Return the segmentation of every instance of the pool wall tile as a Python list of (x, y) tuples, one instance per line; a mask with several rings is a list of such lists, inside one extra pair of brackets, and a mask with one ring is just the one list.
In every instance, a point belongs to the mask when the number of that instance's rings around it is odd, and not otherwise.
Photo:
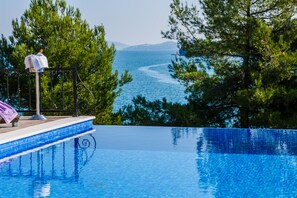
[(0, 159), (19, 153), (30, 149), (44, 145), (50, 143), (78, 134), (83, 133), (87, 131), (92, 130), (93, 128), (92, 120), (88, 120), (83, 122), (82, 122), (47, 131), (42, 133), (24, 138), (6, 143), (2, 144), (0, 144)]

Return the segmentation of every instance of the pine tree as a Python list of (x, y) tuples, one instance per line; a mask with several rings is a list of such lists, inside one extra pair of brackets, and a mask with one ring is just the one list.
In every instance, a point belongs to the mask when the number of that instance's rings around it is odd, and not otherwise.
[(173, 0), (169, 22), (170, 29), (162, 33), (165, 38), (178, 40), (181, 49), (186, 52), (186, 56), (191, 60), (176, 59), (171, 66), (172, 76), (185, 84), (190, 95), (188, 99), (190, 103), (203, 109), (208, 118), (213, 121), (213, 125), (222, 121), (227, 125), (246, 127), (254, 126), (269, 127), (284, 127), (297, 126), (295, 102), (297, 102), (296, 75), (295, 71), (297, 59), (297, 55), (294, 47), (296, 39), (297, 23), (296, 19), (296, 0), (200, 0), (198, 5), (183, 4), (178, 0)]
[[(95, 123), (109, 124), (113, 122), (113, 118), (112, 109), (114, 100), (119, 94), (123, 85), (132, 80), (127, 71), (118, 80), (118, 72), (112, 70), (112, 65), (116, 51), (114, 46), (108, 46), (105, 37), (105, 31), (102, 25), (91, 28), (86, 21), (81, 19), (81, 14), (79, 10), (67, 5), (65, 0), (32, 0), (29, 9), (26, 10), (20, 19), (13, 20), (13, 35), (6, 39), (2, 36), (2, 42), (0, 42), (0, 46), (4, 51), (0, 54), (15, 68), (24, 68), (24, 58), (29, 54), (35, 54), (40, 48), (44, 48), (44, 54), (47, 56), (50, 68), (57, 68), (78, 67), (79, 80), (80, 86), (84, 88), (79, 92), (79, 106), (81, 114), (92, 114), (96, 116)], [(43, 106), (50, 105), (59, 105), (61, 98), (60, 94), (50, 95), (50, 91), (47, 85), (50, 81), (49, 77), (43, 76), (42, 82), (43, 94)], [(70, 93), (73, 81), (69, 80), (64, 85), (65, 93)], [(70, 94), (65, 100), (68, 106), (73, 105), (73, 99)], [(62, 87), (58, 83), (54, 88), (54, 93), (60, 93)], [(61, 77), (55, 76), (56, 81), (61, 81)]]

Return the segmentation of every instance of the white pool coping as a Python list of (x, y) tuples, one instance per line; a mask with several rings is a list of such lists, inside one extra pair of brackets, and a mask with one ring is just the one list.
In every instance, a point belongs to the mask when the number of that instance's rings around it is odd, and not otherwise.
[(0, 144), (2, 144), (17, 140), (28, 137), (43, 133), (52, 130), (68, 126), (82, 122), (92, 120), (96, 118), (93, 116), (81, 116), (79, 117), (71, 117), (60, 119), (53, 121), (40, 124), (33, 126), (28, 127), (19, 129), (9, 132), (1, 134), (0, 135)]

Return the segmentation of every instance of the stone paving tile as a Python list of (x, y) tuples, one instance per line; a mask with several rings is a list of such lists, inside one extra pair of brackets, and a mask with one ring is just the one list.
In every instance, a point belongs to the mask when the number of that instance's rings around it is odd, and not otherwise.
[(20, 121), (19, 119), (18, 127), (12, 127), (12, 124), (0, 124), (0, 133), (5, 133), (17, 130), (19, 129), (28, 127), (38, 125), (44, 123), (53, 121), (65, 118), (67, 118), (70, 116), (49, 116), (48, 115), (47, 120), (29, 120), (30, 116), (21, 116)]

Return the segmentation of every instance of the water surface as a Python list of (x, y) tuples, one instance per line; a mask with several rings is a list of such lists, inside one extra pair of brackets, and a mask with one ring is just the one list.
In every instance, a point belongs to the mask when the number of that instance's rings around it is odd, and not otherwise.
[(2, 197), (138, 197), (259, 197), (294, 197), (297, 192), (297, 131), (291, 130), (266, 130), (187, 128), (155, 127), (104, 126), (95, 126), (97, 132), (14, 158), (7, 161), (2, 161), (0, 165), (0, 193)]

